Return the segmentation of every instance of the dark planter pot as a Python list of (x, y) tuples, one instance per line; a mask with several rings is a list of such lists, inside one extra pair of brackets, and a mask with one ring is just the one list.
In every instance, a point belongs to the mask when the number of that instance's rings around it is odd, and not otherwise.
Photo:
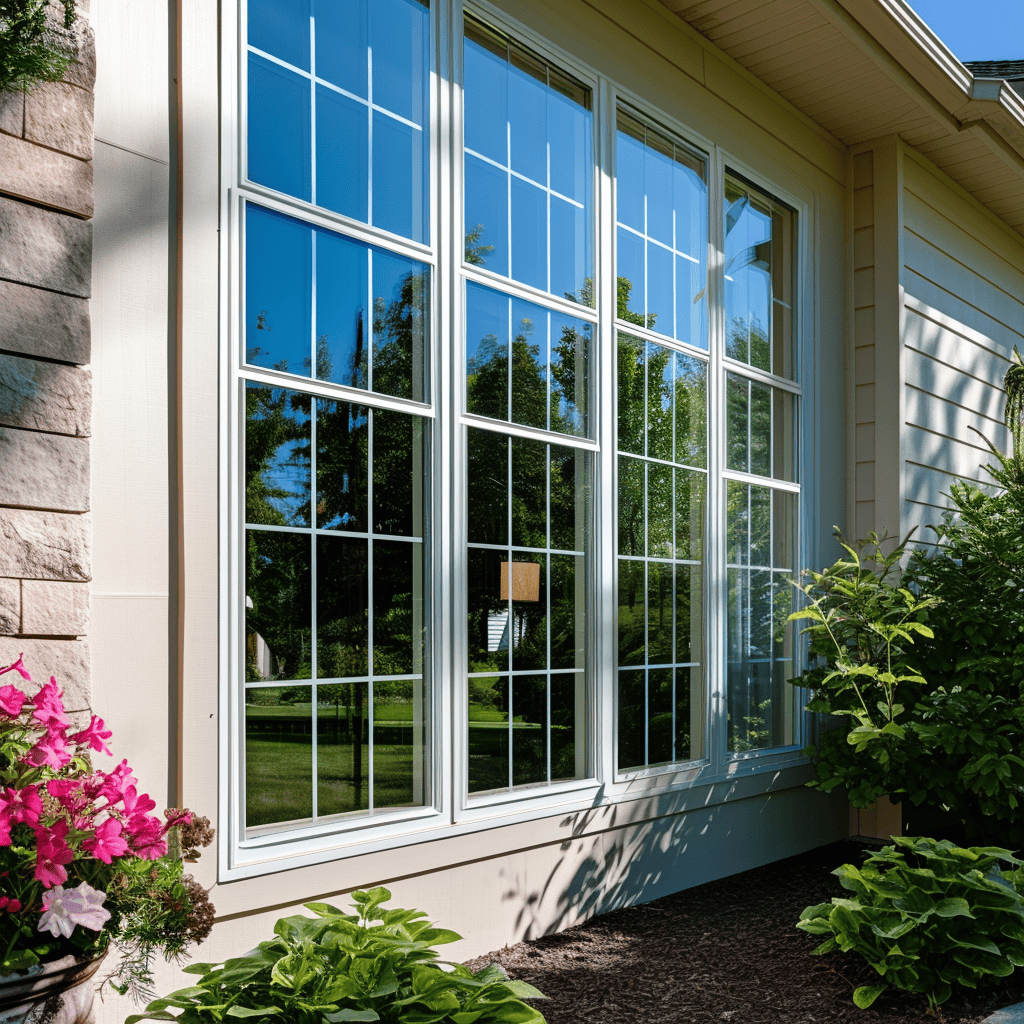
[(70, 956), (13, 974), (0, 976), (0, 1024), (90, 1024), (94, 1019), (92, 1012), (94, 989), (92, 980), (105, 957), (105, 953), (91, 960), (82, 961)]

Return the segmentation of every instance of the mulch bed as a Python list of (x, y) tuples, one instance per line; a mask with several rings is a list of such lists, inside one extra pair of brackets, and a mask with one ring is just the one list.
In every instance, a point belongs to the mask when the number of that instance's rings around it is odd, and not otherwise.
[[(475, 969), (494, 961), (548, 995), (550, 1000), (537, 1004), (550, 1024), (677, 1024), (729, 1021), (739, 1024), (818, 1024), (835, 1021), (862, 1024), (916, 1024), (937, 1019), (928, 1015), (925, 998), (888, 989), (868, 1011), (856, 1008), (851, 997), (854, 986), (876, 983), (878, 976), (856, 955), (837, 952), (822, 957), (811, 953), (821, 940), (793, 927), (804, 907), (845, 894), (831, 870), (845, 862), (862, 863), (866, 847), (850, 840), (606, 915), (560, 933), (499, 950), (468, 962)], [(1023, 968), (997, 986), (958, 992), (940, 1008), (944, 1024), (977, 1024), (997, 1009), (1024, 1000)]]

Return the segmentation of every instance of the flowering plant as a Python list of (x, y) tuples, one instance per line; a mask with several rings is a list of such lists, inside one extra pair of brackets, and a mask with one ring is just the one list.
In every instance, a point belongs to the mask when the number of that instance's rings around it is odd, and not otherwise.
[[(31, 695), (11, 684), (0, 685), (0, 974), (73, 955), (83, 960), (102, 955), (112, 941), (121, 951), (121, 962), (109, 979), (117, 990), (142, 995), (150, 990), (152, 956), (158, 951), (176, 960), (191, 942), (201, 942), (213, 925), (213, 909), (203, 888), (183, 872), (182, 859), (196, 860), (198, 847), (208, 845), (213, 836), (208, 820), (172, 807), (154, 816), (155, 802), (136, 788), (138, 782), (125, 760), (108, 773), (92, 767), (91, 753), (109, 754), (111, 732), (95, 714), (84, 728), (74, 731), (54, 677)], [(13, 672), (29, 683), (31, 679), (20, 658), (0, 671), (0, 677)]]

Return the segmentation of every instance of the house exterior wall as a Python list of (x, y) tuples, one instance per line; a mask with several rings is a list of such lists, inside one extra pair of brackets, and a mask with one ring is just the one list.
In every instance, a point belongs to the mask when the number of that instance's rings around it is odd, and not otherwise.
[(62, 82), (41, 84), (28, 93), (8, 90), (0, 95), (0, 664), (7, 665), (22, 654), (37, 684), (53, 674), (61, 680), (69, 708), (86, 715), (90, 702), (88, 582), (91, 576), (90, 449), (92, 387), (90, 314), (93, 196), (92, 122), (95, 61), (88, 3), (82, 3), (74, 31), (79, 57)]
[(904, 159), (903, 288), (905, 315), (904, 379), (905, 383), (903, 529), (919, 528), (919, 541), (934, 541), (926, 526), (937, 521), (948, 504), (945, 494), (958, 477), (984, 484), (992, 482), (982, 467), (992, 461), (984, 439), (1005, 450), (1011, 441), (1003, 423), (1005, 398), (1001, 385), (1014, 345), (1024, 345), (1024, 244), (961, 194), (953, 184), (908, 151)]

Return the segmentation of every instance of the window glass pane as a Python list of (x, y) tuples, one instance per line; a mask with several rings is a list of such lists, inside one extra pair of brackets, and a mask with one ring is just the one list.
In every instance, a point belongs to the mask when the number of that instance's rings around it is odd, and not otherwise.
[(373, 78), (373, 103), (422, 127), (425, 121), (427, 91), (425, 87), (429, 73), (429, 17), (427, 5), (416, 0), (374, 0), (370, 7), (371, 18), (370, 45), (372, 56)]
[(548, 677), (544, 675), (521, 675), (512, 677), (512, 785), (517, 786), (545, 783), (548, 776), (548, 743), (549, 733), (548, 710)]
[(246, 203), (245, 256), (246, 361), (255, 365), (301, 374), (309, 374), (312, 344), (311, 323), (312, 253), (312, 230), (301, 222)]
[[(583, 680), (586, 612), (586, 550), (591, 512), (590, 453), (540, 441), (468, 427), (469, 474), (467, 521), (469, 537), (467, 568), (469, 683), (470, 791), (547, 783), (557, 778), (576, 778), (585, 771), (584, 718)], [(500, 709), (506, 738), (497, 740), (492, 709)], [(512, 677), (495, 683), (498, 672)], [(559, 716), (548, 711), (555, 699)], [(503, 775), (498, 761), (505, 757)]]
[(316, 261), (318, 285), (316, 294), (317, 378), (353, 387), (367, 388), (369, 363), (368, 282), (367, 250), (365, 246), (330, 232), (318, 231), (316, 235)]
[(320, 535), (316, 539), (317, 575), (317, 675), (322, 679), (367, 676), (369, 672), (368, 654), (369, 646), (368, 617), (370, 608), (368, 546), (366, 539)]
[(425, 264), (373, 248), (373, 355), (371, 373), (372, 390), (385, 394), (426, 402), (428, 392), (427, 369), (429, 322), (429, 270)]
[(273, 824), (292, 825), (309, 823), (313, 814), (312, 771), (313, 744), (311, 686), (249, 687), (245, 689), (245, 746), (246, 750), (245, 795), (246, 826), (250, 828)]
[(310, 398), (297, 392), (246, 382), (245, 519), (249, 524), (284, 526), (309, 526), (311, 494), (310, 487)]
[[(524, 425), (585, 437), (590, 429), (587, 407), (592, 324), (548, 310), (543, 306), (505, 295), (468, 281), (466, 285), (466, 339), (467, 411)], [(507, 373), (509, 324), (511, 328), (511, 375)]]
[(616, 155), (616, 216), (618, 224), (616, 260), (618, 283), (618, 318), (703, 349), (707, 349), (706, 276), (708, 210), (705, 157), (646, 123), (637, 115), (620, 109), (617, 118)]
[(466, 241), (465, 259), (468, 263), (483, 267), (503, 276), (508, 275), (509, 201), (509, 181), (507, 173), (467, 153), (465, 167), (466, 191), (465, 209)]
[(397, 675), (423, 672), (423, 626), (424, 622), (422, 544), (418, 542), (404, 542), (375, 540), (373, 546), (373, 668), (375, 675)]
[(373, 221), (377, 226), (416, 241), (426, 241), (428, 232), (428, 148), (425, 143), (425, 129), (409, 125), (375, 109), (373, 116)]
[(468, 539), (471, 544), (507, 545), (509, 536), (509, 438), (495, 432), (470, 428), (467, 431), (467, 472), (470, 483), (467, 493), (467, 509)]
[[(430, 279), (427, 265), (263, 209), (249, 202), (246, 207), (246, 362), (356, 387), (368, 387), (384, 394), (424, 401), (429, 390), (427, 377)], [(313, 293), (312, 254), (316, 251), (316, 366), (311, 359)], [(367, 353), (368, 307), (372, 303), (372, 353)], [(372, 279), (372, 301), (367, 291), (367, 281)]]
[(311, 570), (309, 533), (249, 528), (245, 534), (245, 585), (246, 679), (252, 681), (310, 679), (312, 672), (311, 627)]
[(727, 332), (727, 355), (763, 370), (791, 378), (795, 375), (792, 321), (794, 260), (793, 245), (793, 211), (747, 182), (735, 176), (727, 176), (725, 192), (725, 297)]
[(316, 511), (317, 526), (322, 529), (367, 532), (369, 418), (367, 408), (352, 404), (317, 398), (317, 494)]
[[(362, 3), (322, 3), (317, 5), (315, 30), (316, 42), (316, 76), (363, 99), (367, 98), (368, 88), (367, 66), (368, 48), (368, 23), (366, 5)], [(364, 131), (366, 113), (363, 106)]]
[(728, 620), (727, 629), (729, 750), (738, 753), (795, 743), (794, 695), (786, 680), (794, 675), (794, 628), (787, 620), (792, 607), (792, 579), (796, 571), (797, 494), (729, 481), (727, 516), (739, 525), (731, 529), (727, 558)]
[(317, 763), (318, 809), (321, 816), (337, 815), (368, 810), (370, 804), (369, 766), (370, 756), (369, 734), (370, 722), (368, 683), (318, 684), (317, 691)]
[(508, 675), (469, 679), (468, 749), (468, 793), (475, 793), (509, 788), (510, 783), (510, 732), (509, 725), (511, 680)]
[(547, 195), (544, 190), (529, 182), (513, 177), (511, 181), (511, 223), (512, 227), (510, 276), (514, 279), (544, 291), (548, 290), (547, 272), (548, 266), (547, 241)]
[(726, 381), (727, 449), (727, 467), (732, 470), (792, 481), (796, 479), (796, 395), (734, 374), (728, 374)]
[[(632, 688), (619, 696), (619, 770), (700, 757), (703, 749), (703, 691), (701, 687), (702, 573), (706, 475), (700, 468), (706, 460), (706, 366), (700, 360), (620, 332), (618, 339), (619, 449), (618, 464), (618, 667), (643, 670), (639, 676), (619, 671), (619, 685)], [(687, 721), (677, 720), (682, 707)]]
[[(429, 241), (429, 146), (427, 141), (430, 68), (428, 6), (415, 0), (382, 0), (321, 4), (312, 19), (309, 0), (294, 4), (278, 0), (249, 4), (249, 44), (297, 66), (304, 75), (267, 59), (251, 49), (248, 54), (248, 179), (417, 241)], [(310, 60), (310, 34), (316, 39), (314, 62)], [(315, 169), (311, 127), (316, 124)]]
[(507, 47), (503, 44), (499, 46), (484, 33), (474, 31), (475, 24), (467, 21), (464, 52), (464, 131), (466, 148), (503, 166), (508, 166), (508, 82)]
[(365, 105), (318, 84), (316, 92), (317, 107), (316, 142), (317, 201), (319, 205), (364, 222), (368, 220), (368, 160), (367, 109)]
[(425, 728), (425, 695), (422, 680), (380, 680), (374, 683), (373, 765), (374, 806), (380, 808), (394, 808), (424, 804), (425, 777), (424, 772)]
[(304, 70), (309, 71), (310, 39), (310, 0), (260, 0), (260, 2), (250, 4), (248, 12), (248, 44)]
[(502, 34), (467, 18), (464, 44), (465, 196), (466, 260), (531, 286), (594, 305), (592, 222), (593, 162), (591, 90)]
[(311, 200), (311, 108), (309, 79), (250, 52), (248, 60), (248, 176), (251, 180), (306, 201)]

